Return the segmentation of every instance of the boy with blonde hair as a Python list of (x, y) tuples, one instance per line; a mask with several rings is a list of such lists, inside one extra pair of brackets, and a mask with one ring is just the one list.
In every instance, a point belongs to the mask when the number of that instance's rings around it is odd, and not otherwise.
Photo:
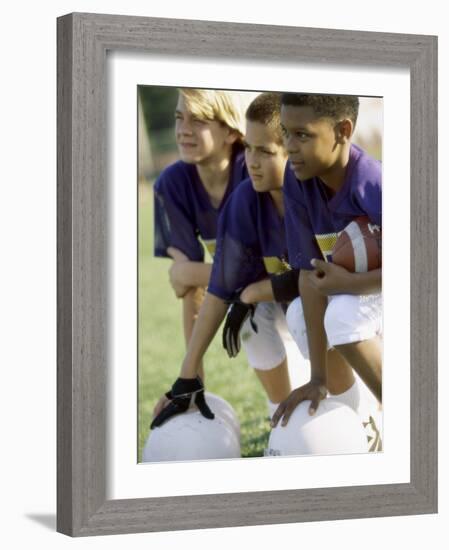
[(205, 262), (204, 246), (214, 254), (218, 216), (230, 194), (247, 175), (241, 139), (244, 131), (244, 100), (242, 95), (226, 91), (183, 88), (179, 90), (178, 100), (175, 112), (175, 132), (180, 160), (166, 168), (159, 176), (154, 186), (155, 208), (155, 223), (154, 230), (155, 256), (174, 259), (169, 272), (171, 285), (177, 297), (183, 299), (183, 322), (186, 345), (190, 338), (195, 320), (210, 276), (211, 264)]

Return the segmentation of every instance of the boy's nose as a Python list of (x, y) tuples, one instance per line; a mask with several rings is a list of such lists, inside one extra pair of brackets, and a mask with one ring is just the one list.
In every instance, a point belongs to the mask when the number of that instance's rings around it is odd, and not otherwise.
[(284, 145), (285, 143), (285, 148), (289, 156), (290, 155), (294, 153), (297, 153), (299, 149), (298, 144), (297, 142), (290, 137), (286, 138), (285, 137)]
[(258, 160), (256, 156), (253, 155), (252, 154), (248, 160), (248, 164), (250, 168), (257, 168), (260, 166), (260, 162)]
[(178, 132), (181, 134), (190, 134), (192, 133), (192, 129), (191, 125), (187, 122), (185, 121), (181, 121), (178, 125)]
[(253, 152), (248, 148), (246, 149), (245, 150), (245, 161), (248, 167), (251, 167), (255, 162), (255, 156)]

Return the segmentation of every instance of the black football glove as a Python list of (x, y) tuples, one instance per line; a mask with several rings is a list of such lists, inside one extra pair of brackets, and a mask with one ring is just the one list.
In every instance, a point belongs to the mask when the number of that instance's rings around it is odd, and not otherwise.
[(196, 405), (203, 416), (208, 419), (214, 419), (214, 415), (205, 400), (204, 393), (204, 387), (201, 379), (198, 377), (194, 379), (178, 378), (173, 385), (170, 391), (165, 394), (171, 401), (153, 420), (150, 427), (152, 429), (161, 425), (170, 418), (175, 415), (186, 412), (193, 403)]
[(256, 307), (254, 304), (244, 304), (238, 297), (236, 300), (232, 301), (228, 310), (222, 336), (222, 343), (230, 358), (237, 356), (240, 350), (241, 345), (240, 336), (240, 331), (242, 326), (249, 316), (252, 328), (257, 333), (258, 329), (254, 319), (254, 315)]

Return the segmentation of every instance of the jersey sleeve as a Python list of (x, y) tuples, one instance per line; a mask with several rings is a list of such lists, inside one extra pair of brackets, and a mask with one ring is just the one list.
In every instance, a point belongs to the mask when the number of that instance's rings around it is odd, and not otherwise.
[(376, 182), (366, 181), (362, 188), (357, 189), (356, 199), (360, 207), (367, 215), (372, 223), (381, 227), (382, 225), (382, 194), (380, 182)]
[(256, 205), (249, 202), (243, 188), (239, 186), (238, 190), (234, 191), (226, 203), (219, 217), (215, 256), (208, 288), (208, 292), (224, 300), (232, 299), (237, 293), (250, 284), (267, 276), (258, 240), (257, 229), (257, 214)]
[(370, 222), (381, 227), (382, 223), (382, 167), (381, 162), (371, 157), (362, 151), (359, 162), (356, 164), (353, 177), (355, 181), (353, 189), (353, 199), (356, 205), (356, 209), (359, 209), (363, 214), (368, 216)]
[(323, 256), (317, 243), (308, 212), (301, 190), (297, 181), (290, 176), (285, 178), (284, 186), (285, 225), (289, 263), (293, 269), (299, 269), (312, 270), (310, 262), (313, 258), (323, 259)]
[(204, 250), (199, 240), (193, 214), (193, 209), (185, 189), (189, 182), (185, 177), (186, 181), (182, 181), (184, 175), (180, 174), (177, 176), (174, 170), (168, 170), (160, 175), (154, 186), (154, 256), (159, 257), (169, 257), (167, 250), (170, 246), (178, 249), (182, 252), (192, 261), (204, 261)]

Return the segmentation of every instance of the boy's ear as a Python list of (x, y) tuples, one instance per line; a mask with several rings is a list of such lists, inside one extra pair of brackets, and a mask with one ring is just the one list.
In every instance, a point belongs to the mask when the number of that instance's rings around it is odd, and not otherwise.
[(338, 123), (335, 127), (336, 139), (339, 144), (343, 144), (348, 142), (352, 135), (354, 127), (352, 121), (349, 119), (344, 119)]
[(228, 134), (225, 141), (226, 141), (227, 144), (231, 145), (235, 143), (241, 136), (239, 132), (233, 129), (229, 129)]

